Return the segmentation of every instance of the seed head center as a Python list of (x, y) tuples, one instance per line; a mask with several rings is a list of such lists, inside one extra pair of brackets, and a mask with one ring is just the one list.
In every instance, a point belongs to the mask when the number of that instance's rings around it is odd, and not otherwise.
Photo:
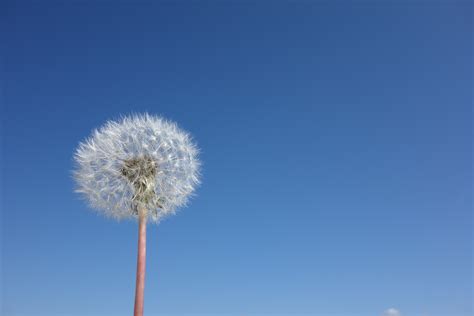
[(139, 202), (147, 204), (155, 195), (155, 178), (157, 171), (157, 166), (155, 161), (150, 157), (145, 156), (128, 159), (124, 161), (124, 163), (120, 171), (123, 176), (131, 183), (135, 190), (135, 194), (131, 200), (135, 202)]

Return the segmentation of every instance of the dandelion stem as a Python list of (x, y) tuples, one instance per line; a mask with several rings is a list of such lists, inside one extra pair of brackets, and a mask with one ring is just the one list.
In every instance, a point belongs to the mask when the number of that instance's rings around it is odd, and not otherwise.
[(134, 316), (143, 316), (144, 304), (144, 296), (145, 278), (146, 256), (146, 214), (143, 210), (139, 210), (138, 246), (137, 266), (136, 279), (135, 304), (134, 309)]

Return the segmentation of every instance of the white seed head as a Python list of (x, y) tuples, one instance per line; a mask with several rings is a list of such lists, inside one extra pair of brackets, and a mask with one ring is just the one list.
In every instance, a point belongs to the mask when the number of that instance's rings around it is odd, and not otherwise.
[(117, 122), (109, 121), (101, 128), (93, 132), (92, 136), (79, 144), (74, 157), (76, 164), (74, 175), (77, 185), (76, 191), (82, 194), (89, 202), (92, 207), (108, 215), (119, 219), (133, 217), (137, 217), (138, 211), (145, 212), (147, 217), (156, 222), (165, 216), (173, 213), (180, 207), (185, 205), (199, 183), (199, 175), (200, 163), (198, 159), (198, 151), (189, 134), (178, 128), (176, 124), (156, 116), (146, 114), (126, 117)]

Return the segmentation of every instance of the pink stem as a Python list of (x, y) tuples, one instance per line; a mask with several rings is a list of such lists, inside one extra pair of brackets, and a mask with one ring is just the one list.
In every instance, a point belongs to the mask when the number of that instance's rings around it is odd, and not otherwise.
[(134, 311), (134, 316), (143, 316), (144, 306), (144, 296), (145, 278), (146, 256), (146, 214), (143, 212), (139, 212), (139, 224), (138, 247), (137, 265), (136, 280), (135, 302)]

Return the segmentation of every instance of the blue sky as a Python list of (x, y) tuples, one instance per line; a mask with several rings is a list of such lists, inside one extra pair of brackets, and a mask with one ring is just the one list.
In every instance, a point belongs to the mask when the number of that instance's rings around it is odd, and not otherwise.
[(2, 316), (57, 315), (128, 315), (132, 314), (136, 257), (136, 223), (109, 221), (88, 208), (73, 191), (72, 156), (77, 144), (105, 121), (127, 113), (148, 111), (176, 121), (194, 135), (202, 151), (203, 182), (190, 206), (149, 230), (145, 313), (149, 315), (282, 315), (359, 316), (379, 315), (393, 307), (404, 316), (472, 316), (472, 6), (469, 2), (427, 1), (377, 2), (365, 1), (280, 1), (275, 3), (238, 1), (118, 2), (107, 1), (31, 2), (10, 1), (1, 3), (3, 72), (1, 177), (2, 237)]

